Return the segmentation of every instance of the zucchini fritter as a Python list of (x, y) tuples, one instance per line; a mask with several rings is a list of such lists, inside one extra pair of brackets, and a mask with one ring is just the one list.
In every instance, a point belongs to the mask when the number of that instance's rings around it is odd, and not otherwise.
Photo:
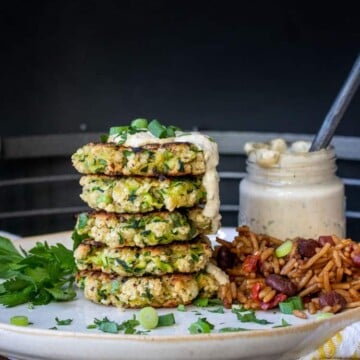
[(212, 254), (212, 250), (209, 241), (205, 236), (190, 242), (184, 243), (173, 243), (168, 245), (139, 248), (135, 247), (125, 247), (113, 249), (94, 242), (83, 242), (74, 250), (74, 257), (78, 270), (88, 270), (101, 271), (105, 273), (114, 273), (123, 276), (162, 275), (170, 273), (192, 273), (204, 269)]
[(112, 177), (96, 175), (87, 175), (80, 178), (80, 185), (82, 185), (82, 194), (79, 196), (92, 208), (98, 210), (104, 210), (108, 212), (125, 213), (142, 213), (162, 209), (166, 209), (172, 211), (181, 207), (191, 207), (203, 203), (206, 199), (206, 193), (201, 178), (197, 177), (190, 178), (186, 177), (161, 178), (123, 177)]
[(201, 208), (193, 208), (183, 211), (179, 211), (169, 212), (165, 211), (153, 212), (142, 214), (125, 214), (107, 213), (103, 211), (90, 213), (82, 213), (78, 215), (75, 230), (78, 236), (84, 239), (92, 239), (107, 245), (112, 248), (128, 246), (133, 246), (142, 247), (168, 244), (175, 241), (187, 241), (192, 239), (201, 233), (210, 233), (211, 229), (211, 219), (204, 216)]
[(72, 156), (72, 161), (74, 166), (80, 173), (85, 174), (128, 175), (151, 176), (165, 175), (170, 176), (193, 175), (202, 175), (205, 171), (205, 163), (203, 151), (193, 144), (177, 142), (172, 143), (156, 144), (150, 144), (135, 148), (110, 143), (104, 144), (97, 144), (91, 143), (84, 146), (77, 150)]
[(83, 289), (85, 298), (94, 302), (105, 305), (111, 305), (124, 308), (139, 308), (147, 306), (157, 307), (175, 307), (181, 304), (189, 304), (198, 296), (211, 298), (216, 295), (219, 285), (214, 277), (206, 272), (202, 272), (195, 274), (178, 274), (164, 275), (160, 277), (152, 276), (124, 278), (99, 272), (81, 271), (76, 275), (76, 282), (79, 287)]

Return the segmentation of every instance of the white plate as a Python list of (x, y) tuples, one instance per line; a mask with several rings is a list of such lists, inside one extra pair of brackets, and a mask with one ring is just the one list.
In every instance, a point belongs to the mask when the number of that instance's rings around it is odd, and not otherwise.
[[(187, 312), (180, 312), (175, 309), (160, 309), (159, 314), (174, 312), (177, 325), (156, 329), (145, 335), (110, 334), (85, 328), (94, 322), (94, 318), (101, 319), (105, 316), (119, 323), (131, 318), (137, 311), (116, 309), (94, 304), (85, 300), (79, 291), (77, 299), (71, 302), (55, 303), (30, 309), (25, 305), (9, 308), (0, 307), (0, 353), (12, 358), (23, 359), (84, 359), (88, 360), (109, 359), (155, 359), (159, 360), (180, 359), (283, 359), (296, 359), (301, 355), (309, 352), (344, 327), (356, 321), (360, 321), (360, 309), (348, 310), (325, 320), (317, 320), (313, 317), (305, 320), (273, 311), (264, 312), (260, 311), (256, 313), (257, 317), (271, 321), (273, 325), (261, 325), (239, 322), (234, 314), (227, 310), (225, 314), (210, 313), (207, 308), (186, 307)], [(71, 248), (70, 232), (66, 232), (21, 239), (16, 242), (26, 249), (33, 247), (36, 241), (46, 241), (50, 244), (62, 243)], [(216, 326), (211, 334), (190, 335), (188, 331), (189, 325), (200, 317), (204, 317)], [(9, 318), (14, 315), (26, 315), (33, 324), (28, 327), (20, 327), (9, 325)], [(252, 331), (225, 333), (217, 332), (221, 327), (232, 327), (252, 329)], [(51, 330), (56, 324), (55, 317), (62, 319), (73, 319), (70, 326), (57, 326), (58, 330)], [(232, 239), (235, 233), (234, 229), (224, 228), (218, 234), (223, 238)], [(282, 318), (293, 325), (285, 328), (271, 328), (281, 323)]]

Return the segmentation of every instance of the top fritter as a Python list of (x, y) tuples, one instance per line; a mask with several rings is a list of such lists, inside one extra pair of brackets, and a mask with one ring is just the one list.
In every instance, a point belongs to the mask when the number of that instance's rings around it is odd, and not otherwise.
[(102, 144), (88, 144), (77, 150), (72, 157), (73, 164), (77, 171), (83, 174), (95, 174), (118, 175), (156, 176), (161, 175), (171, 176), (194, 175), (200, 175), (204, 174), (206, 168), (203, 151), (193, 144), (187, 143), (171, 142), (173, 143), (153, 144), (147, 144), (140, 147), (129, 147), (112, 143)]

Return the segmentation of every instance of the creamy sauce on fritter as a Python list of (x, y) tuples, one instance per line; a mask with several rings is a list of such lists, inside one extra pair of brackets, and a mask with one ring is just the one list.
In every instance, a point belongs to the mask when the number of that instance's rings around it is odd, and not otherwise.
[[(161, 144), (175, 142), (188, 142), (194, 144), (203, 151), (206, 165), (206, 171), (202, 178), (202, 183), (207, 193), (206, 203), (203, 209), (203, 215), (212, 219), (212, 229), (214, 233), (217, 231), (220, 226), (221, 215), (219, 214), (220, 209), (219, 186), (218, 187), (219, 178), (216, 168), (219, 162), (219, 156), (217, 143), (205, 135), (198, 132), (186, 132), (176, 131), (176, 137), (172, 137), (160, 139), (154, 136), (147, 131), (132, 134), (128, 134), (126, 140), (123, 144), (124, 146), (133, 147), (140, 147), (145, 145), (154, 143)], [(113, 143), (117, 143), (121, 137), (109, 136), (108, 142)]]

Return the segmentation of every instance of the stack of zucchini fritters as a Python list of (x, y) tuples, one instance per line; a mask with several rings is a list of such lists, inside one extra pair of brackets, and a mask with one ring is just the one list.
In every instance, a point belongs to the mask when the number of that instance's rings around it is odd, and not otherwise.
[(203, 215), (203, 210), (199, 205), (206, 203), (206, 189), (201, 181), (206, 169), (206, 163), (203, 151), (193, 144), (186, 142), (160, 142), (131, 147), (109, 142), (101, 144), (88, 144), (79, 149), (72, 157), (73, 165), (80, 173), (85, 174), (81, 179), (82, 191), (81, 198), (95, 211), (78, 215), (74, 235), (78, 243), (74, 253), (78, 270), (77, 283), (84, 291), (85, 297), (93, 302), (127, 308), (138, 308), (146, 306), (161, 307), (174, 307), (180, 304), (189, 304), (197, 297), (214, 297), (219, 287), (219, 283), (214, 276), (214, 266), (208, 263), (213, 253), (208, 239), (205, 235), (213, 231), (211, 219)]

